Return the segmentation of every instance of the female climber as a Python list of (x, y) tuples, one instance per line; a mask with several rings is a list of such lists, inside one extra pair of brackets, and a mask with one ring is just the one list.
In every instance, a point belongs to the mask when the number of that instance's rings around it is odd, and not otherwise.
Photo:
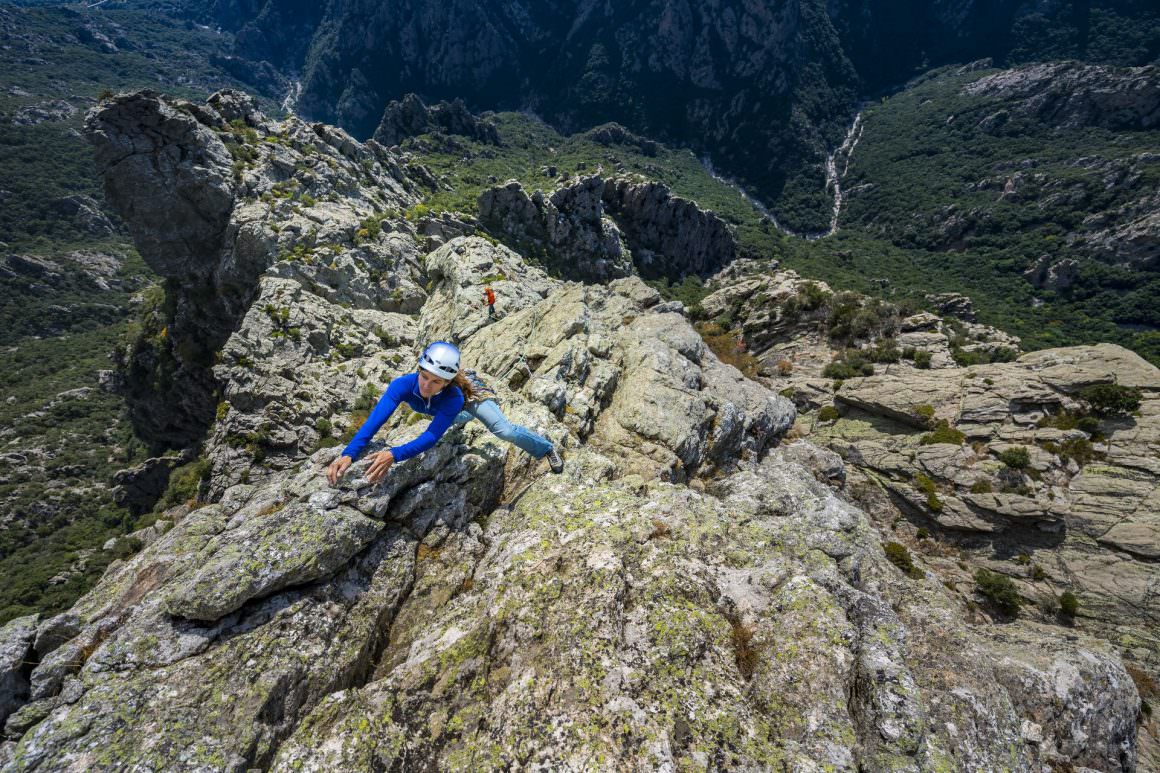
[(433, 416), (427, 428), (414, 440), (375, 454), (365, 473), (366, 479), (373, 484), (381, 481), (393, 464), (413, 457), (431, 448), (453, 423), (464, 424), (476, 417), (494, 434), (526, 451), (537, 459), (546, 457), (553, 472), (562, 473), (563, 461), (558, 447), (546, 438), (508, 421), (496, 403), (487, 393), (495, 394), (470, 371), (460, 371), (460, 351), (452, 344), (440, 341), (430, 344), (419, 357), (418, 370), (394, 379), (341, 455), (330, 464), (327, 470), (328, 481), (334, 486), (402, 401), (416, 412)]

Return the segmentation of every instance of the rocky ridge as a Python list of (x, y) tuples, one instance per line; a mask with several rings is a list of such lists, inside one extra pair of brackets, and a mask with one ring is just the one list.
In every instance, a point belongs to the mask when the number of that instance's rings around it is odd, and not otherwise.
[[(1009, 576), (1025, 603), (1020, 616), (1051, 622), (1061, 620), (1058, 600), (1065, 591), (1076, 594), (1080, 603), (1075, 625), (1115, 643), (1129, 660), (1141, 684), (1151, 691), (1160, 670), (1156, 564), (1160, 522), (1155, 500), (1160, 489), (1160, 402), (1160, 371), (1132, 352), (1110, 344), (1041, 351), (1018, 355), (1018, 340), (988, 327), (928, 313), (882, 318), (874, 313), (866, 337), (852, 343), (832, 337), (842, 308), (873, 308), (872, 302), (843, 295), (774, 266), (738, 262), (710, 285), (718, 288), (701, 302), (704, 315), (724, 320), (759, 363), (769, 386), (791, 396), (802, 412), (793, 432), (837, 453), (845, 462), (845, 487), (888, 539), (908, 546), (917, 564), (957, 588), (972, 588), (979, 568)], [(1102, 383), (1140, 390), (1140, 407), (1131, 415), (1100, 417), (1083, 398), (1084, 389)], [(1146, 723), (1142, 770), (1159, 761), (1155, 726)], [(856, 360), (859, 353), (871, 363), (872, 375), (826, 370)], [(1005, 453), (1027, 450), (1026, 465)]]
[(665, 185), (656, 182), (591, 175), (548, 194), (538, 190), (529, 195), (516, 180), (483, 191), (478, 206), (480, 223), (518, 249), (529, 251), (551, 264), (558, 273), (577, 279), (600, 281), (637, 274), (649, 278), (692, 274), (709, 275), (734, 260), (738, 248), (728, 225), (714, 213), (700, 209), (694, 202), (673, 195)]
[[(5, 668), (3, 769), (378, 770), (408, 764), (457, 769), (527, 765), (567, 769), (785, 767), (804, 770), (1036, 769), (1047, 765), (1133, 771), (1140, 698), (1118, 652), (1085, 634), (1025, 621), (996, 626), (935, 578), (905, 576), (884, 554), (872, 519), (814, 474), (839, 481), (842, 462), (831, 451), (782, 442), (796, 410), (786, 398), (719, 361), (675, 304), (631, 275), (600, 286), (558, 280), (478, 235), (454, 237), (433, 252), (389, 205), (415, 195), (406, 169), (390, 152), (359, 144), (327, 127), (277, 126), (250, 113), (243, 123), (270, 146), (242, 159), (232, 183), (221, 179), (213, 130), (203, 131), (230, 95), (182, 108), (156, 95), (121, 96), (90, 117), (91, 131), (116, 126), (128, 147), (176, 118), (195, 144), (174, 157), (211, 160), (211, 173), (181, 169), (188, 187), (162, 185), (172, 170), (143, 164), (109, 172), (159, 192), (152, 207), (120, 209), (144, 256), (165, 266), (189, 321), (168, 326), (168, 345), (179, 348), (216, 301), (195, 293), (220, 276), (241, 277), (233, 325), (210, 366), (224, 396), (202, 452), (213, 464), (203, 501), (166, 512), (172, 527), (120, 563), (68, 612), (48, 619), (17, 619), (0, 631), (0, 664)], [(380, 486), (365, 482), (365, 458), (334, 488), (325, 483), (337, 431), (357, 423), (355, 397), (412, 368), (415, 346), (436, 336), (455, 340), (498, 389), (507, 414), (567, 447), (567, 472), (554, 476), (476, 424), (454, 429), (432, 451), (397, 466)], [(329, 203), (273, 195), (306, 152), (269, 138), (306, 128), (348, 159), (394, 161), (400, 177), (356, 176), (342, 161), (314, 165), (312, 186), (347, 186)], [(184, 259), (158, 245), (166, 200), (174, 218), (197, 217), (186, 207), (230, 189), (211, 225), (232, 236)], [(490, 322), (477, 297), (486, 278), (506, 301), (499, 321)], [(411, 419), (401, 411), (372, 448), (414, 435)]]

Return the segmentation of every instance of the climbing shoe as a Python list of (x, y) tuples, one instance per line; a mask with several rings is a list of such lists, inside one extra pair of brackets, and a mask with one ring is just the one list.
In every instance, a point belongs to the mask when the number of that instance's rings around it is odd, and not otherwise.
[(548, 461), (551, 469), (553, 473), (558, 474), (563, 471), (564, 465), (562, 455), (557, 445), (553, 443), (552, 447), (545, 457)]

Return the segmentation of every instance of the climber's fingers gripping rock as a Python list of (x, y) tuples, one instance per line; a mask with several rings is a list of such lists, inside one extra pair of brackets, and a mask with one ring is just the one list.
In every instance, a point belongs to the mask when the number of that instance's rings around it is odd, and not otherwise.
[(347, 469), (352, 464), (353, 460), (350, 456), (340, 456), (333, 461), (327, 469), (327, 476), (329, 483), (333, 486), (339, 481)]
[(388, 450), (375, 454), (372, 458), (373, 460), (366, 470), (365, 478), (372, 484), (376, 484), (383, 479), (395, 461), (392, 451)]

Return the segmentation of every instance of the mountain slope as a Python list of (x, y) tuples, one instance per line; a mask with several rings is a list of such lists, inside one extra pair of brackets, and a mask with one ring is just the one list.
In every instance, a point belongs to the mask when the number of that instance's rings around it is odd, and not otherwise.
[[(100, 585), (63, 616), (15, 621), (3, 630), (7, 650), (39, 662), (27, 677), (30, 699), (7, 720), (6, 767), (15, 770), (182, 766), (196, 769), (377, 770), (410, 764), (455, 769), (525, 765), (559, 768), (807, 766), (820, 760), (837, 771), (1073, 766), (1131, 770), (1140, 696), (1116, 653), (1097, 640), (1027, 623), (967, 625), (967, 606), (932, 578), (909, 579), (886, 558), (866, 515), (816, 479), (808, 446), (775, 446), (795, 417), (790, 402), (717, 359), (680, 310), (634, 276), (600, 286), (557, 280), (486, 237), (458, 235), (432, 251), (401, 210), (415, 203), (430, 173), (376, 142), (360, 144), (333, 127), (266, 120), (244, 96), (226, 93), (201, 106), (169, 102), (150, 94), (122, 95), (91, 114), (89, 131), (114, 191), (157, 191), (174, 170), (120, 159), (108, 150), (123, 144), (191, 160), (185, 191), (160, 199), (184, 222), (189, 198), (233, 194), (222, 249), (177, 260), (153, 249), (161, 220), (130, 207), (121, 208), (145, 258), (173, 279), (175, 351), (193, 329), (204, 274), (234, 279), (240, 315), (212, 372), (226, 400), (207, 443), (213, 503), (172, 509), (173, 529), (107, 573)], [(539, 428), (568, 449), (567, 471), (556, 477), (474, 425), (455, 430), (426, 455), (398, 465), (382, 485), (367, 485), (361, 459), (337, 487), (326, 484), (323, 468), (339, 451), (321, 442), (358, 421), (356, 394), (381, 392), (384, 380), (411, 368), (416, 345), (439, 336), (460, 341), (466, 360), (484, 369), (513, 419)], [(485, 278), (505, 301), (494, 323), (476, 300)], [(402, 415), (383, 431), (393, 441), (416, 432)], [(251, 146), (235, 176), (230, 152)], [(411, 315), (382, 307), (419, 299)], [(144, 139), (140, 124), (170, 127)], [(230, 438), (254, 427), (243, 447)]]

